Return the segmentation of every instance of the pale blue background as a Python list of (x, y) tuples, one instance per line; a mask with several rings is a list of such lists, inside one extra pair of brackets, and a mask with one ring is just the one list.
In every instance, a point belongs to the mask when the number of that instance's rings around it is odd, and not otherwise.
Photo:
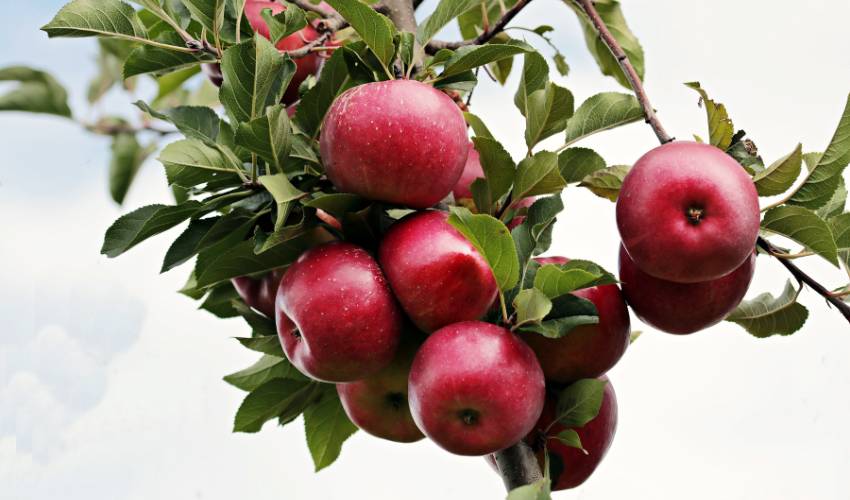
[[(153, 239), (114, 262), (98, 255), (103, 230), (116, 216), (132, 207), (169, 199), (157, 161), (147, 162), (123, 209), (112, 205), (105, 190), (109, 139), (93, 137), (71, 122), (50, 117), (0, 113), (0, 469), (0, 499), (367, 499), (502, 498), (501, 485), (482, 460), (450, 456), (426, 442), (406, 447), (357, 435), (346, 444), (337, 465), (314, 475), (300, 422), (254, 435), (230, 435), (231, 420), (242, 393), (220, 381), (222, 375), (251, 364), (253, 357), (228, 338), (247, 333), (241, 322), (216, 320), (176, 293), (189, 269), (156, 275), (168, 238)], [(850, 350), (850, 328), (816, 296), (804, 294), (814, 319), (793, 338), (757, 340), (730, 324), (683, 339), (648, 330), (611, 374), (620, 400), (621, 425), (609, 456), (586, 486), (562, 498), (603, 499), (848, 499), (850, 384), (846, 353)], [(695, 94), (680, 84), (697, 78), (755, 138), (768, 162), (790, 152), (800, 140), (807, 150), (821, 150), (829, 140), (850, 87), (850, 64), (846, 34), (850, 3), (823, 0), (806, 2), (632, 0), (624, 2), (628, 19), (647, 51), (647, 87), (667, 129), (680, 138), (705, 131), (704, 118)], [(4, 5), (0, 33), (0, 65), (23, 63), (50, 69), (72, 92), (72, 106), (79, 117), (87, 120), (84, 89), (94, 70), (95, 44), (90, 40), (49, 40), (38, 30), (62, 3), (41, 0)], [(567, 209), (556, 233), (555, 252), (592, 259), (614, 269), (617, 243), (612, 204), (572, 188), (564, 194)], [(566, 79), (553, 75), (582, 99), (600, 90), (622, 90), (599, 74), (587, 53), (574, 15), (556, 0), (538, 0), (517, 19), (516, 25), (552, 24), (573, 72)], [(473, 107), (517, 156), (523, 153), (521, 119), (511, 103), (516, 78), (505, 91), (488, 82), (477, 91)], [(636, 124), (589, 141), (611, 164), (632, 162), (656, 141), (647, 126)], [(761, 262), (753, 292), (780, 291), (786, 276), (775, 262)], [(817, 261), (803, 263), (830, 286), (840, 285), (838, 272)], [(126, 95), (107, 97), (100, 110), (129, 112)]]

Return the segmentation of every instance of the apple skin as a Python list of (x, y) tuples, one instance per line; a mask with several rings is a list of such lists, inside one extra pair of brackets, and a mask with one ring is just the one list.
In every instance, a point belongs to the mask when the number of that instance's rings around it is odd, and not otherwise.
[(254, 278), (247, 276), (233, 278), (231, 281), (238, 294), (248, 306), (260, 312), (270, 318), (274, 318), (275, 314), (275, 298), (284, 270), (275, 270), (259, 278)]
[(461, 111), (446, 94), (428, 85), (412, 80), (391, 80), (364, 84), (348, 90), (336, 99), (326, 115), (320, 138), (321, 156), (329, 179), (339, 191), (357, 194), (369, 199), (416, 208), (428, 208), (438, 203), (450, 193), (463, 172), (469, 149), (465, 122)]
[(413, 421), (408, 402), (408, 379), (412, 362), (418, 346), (412, 342), (403, 342), (395, 358), (391, 364), (376, 374), (358, 381), (337, 384), (336, 388), (345, 412), (353, 423), (366, 432), (374, 436), (396, 442), (409, 443), (421, 440), (425, 437)]
[[(590, 477), (607, 454), (616, 432), (618, 413), (616, 394), (608, 377), (602, 377), (607, 383), (604, 388), (602, 405), (596, 417), (582, 427), (574, 429), (579, 436), (583, 447), (587, 452), (566, 445), (555, 439), (546, 440), (550, 455), (550, 472), (552, 480), (552, 491), (558, 491), (578, 487)], [(539, 465), (544, 467), (543, 441), (546, 437), (545, 430), (554, 419), (557, 400), (554, 394), (549, 393), (541, 416), (533, 431), (525, 439), (536, 452)], [(568, 428), (556, 423), (549, 429), (548, 436), (555, 436)], [(498, 472), (498, 467), (493, 456), (488, 454), (487, 460), (491, 467)]]
[[(705, 144), (684, 141), (669, 143), (649, 151), (634, 166), (624, 180), (616, 207), (617, 223), (623, 243), (632, 259), (644, 272), (661, 279), (684, 283), (701, 282), (725, 276), (740, 266), (752, 253), (759, 232), (760, 212), (757, 192), (751, 178), (734, 159), (719, 149)], [(701, 214), (689, 214), (691, 210), (702, 210)]]
[(675, 334), (690, 334), (709, 327), (721, 321), (736, 308), (746, 294), (754, 273), (756, 257), (752, 250), (748, 259), (735, 270), (724, 277), (699, 283), (678, 283), (659, 279), (649, 275), (640, 269), (621, 245), (619, 261), (620, 278), (627, 303), (642, 321), (662, 331)]
[(331, 242), (308, 250), (288, 268), (281, 281), (276, 297), (275, 312), (278, 333), (285, 355), (301, 372), (317, 380), (331, 382), (348, 382), (365, 378), (378, 372), (390, 364), (394, 358), (400, 341), (402, 315), (376, 262), (365, 250), (349, 243)]
[(471, 321), (453, 324), (441, 329), (429, 336), (416, 355), (411, 368), (409, 383), (410, 408), (417, 426), (434, 442), (451, 453), (472, 456), (481, 456), (509, 447), (524, 437), (534, 426), (541, 413), (545, 397), (544, 375), (531, 349), (520, 339), (508, 330), (489, 323)]
[[(536, 197), (529, 197), (523, 199), (513, 207), (514, 212), (517, 212), (522, 209), (527, 209), (531, 207), (537, 199)], [(515, 216), (508, 222), (507, 227), (510, 231), (511, 230), (520, 225), (527, 219), (527, 215), (518, 215), (520, 216)]]
[(440, 211), (423, 211), (408, 215), (394, 224), (383, 238), (379, 250), (379, 262), (397, 299), (409, 317), (420, 330), (430, 333), (444, 326), (462, 321), (480, 319), (490, 308), (498, 295), (498, 286), (487, 262), (466, 238), (447, 222), (448, 214)]
[(474, 148), (474, 144), (470, 141), (468, 151), (468, 156), (464, 168), (460, 177), (452, 191), (454, 197), (456, 201), (472, 199), (473, 195), (471, 191), (471, 186), (474, 181), (479, 178), (484, 179), (485, 175), (480, 160), (480, 155)]
[[(536, 354), (547, 379), (561, 383), (568, 383), (584, 378), (595, 378), (601, 376), (615, 366), (625, 353), (630, 341), (630, 320), (625, 301), (618, 286), (613, 284), (593, 287), (574, 291), (573, 295), (589, 300), (597, 307), (600, 320), (598, 324), (578, 326), (560, 339), (550, 339), (534, 333), (521, 333), (521, 336)], [(545, 257), (534, 259), (541, 264), (564, 264), (570, 260), (564, 257)]]

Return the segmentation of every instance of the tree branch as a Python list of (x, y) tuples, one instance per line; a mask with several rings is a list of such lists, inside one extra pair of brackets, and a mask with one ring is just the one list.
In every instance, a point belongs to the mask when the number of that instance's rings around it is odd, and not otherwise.
[(455, 42), (450, 42), (437, 40), (433, 40), (425, 47), (426, 53), (433, 54), (442, 49), (449, 49), (454, 50), (462, 46), (475, 45), (484, 45), (496, 35), (502, 32), (510, 21), (533, 0), (519, 0), (512, 8), (508, 9), (500, 19), (477, 37), (472, 39)]
[[(573, 0), (589, 18), (599, 33), (602, 40), (617, 60), (620, 67), (625, 74), (644, 111), (647, 123), (651, 126), (662, 144), (675, 140), (667, 134), (654, 112), (640, 78), (637, 74), (623, 49), (607, 28), (595, 8), (592, 0)], [(759, 237), (756, 244), (779, 261), (799, 282), (806, 285), (826, 299), (828, 303), (837, 308), (850, 323), (850, 306), (786, 258), (782, 257), (782, 252), (764, 238)]]
[(529, 445), (522, 441), (515, 445), (504, 450), (495, 453), (493, 456), (496, 462), (497, 468), (503, 479), (506, 489), (510, 491), (521, 486), (531, 484), (543, 478), (543, 475), (541, 471), (534, 452)]
[(573, 0), (588, 17), (599, 33), (600, 38), (609, 49), (627, 78), (643, 110), (646, 121), (652, 128), (661, 143), (665, 144), (674, 140), (664, 129), (655, 113), (641, 80), (624, 50), (610, 32), (595, 8), (592, 0)]
[(417, 30), (417, 23), (415, 17), (415, 9), (412, 0), (384, 0), (380, 6), (386, 10), (387, 15), (399, 30), (407, 31), (415, 34)]

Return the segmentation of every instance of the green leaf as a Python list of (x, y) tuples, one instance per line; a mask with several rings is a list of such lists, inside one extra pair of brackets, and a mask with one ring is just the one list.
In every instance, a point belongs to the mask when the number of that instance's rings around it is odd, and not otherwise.
[(270, 380), (277, 379), (307, 380), (305, 376), (298, 372), (286, 358), (269, 355), (265, 355), (253, 365), (243, 370), (231, 374), (224, 377), (225, 381), (238, 388), (249, 392), (255, 390)]
[(129, 5), (119, 0), (74, 0), (63, 7), (50, 22), (41, 28), (50, 38), (57, 37), (72, 37), (113, 36), (134, 41), (142, 41), (147, 39), (147, 34), (145, 28), (139, 19), (134, 9)]
[(848, 196), (848, 191), (843, 177), (839, 177), (839, 181), (838, 186), (829, 201), (824, 205), (816, 210), (816, 213), (822, 218), (827, 219), (834, 217), (844, 212)]
[(306, 409), (304, 413), (304, 421), (307, 443), (317, 472), (333, 463), (339, 456), (343, 443), (359, 429), (349, 420), (335, 392), (327, 391), (323, 398), (316, 404)]
[(568, 148), (561, 152), (558, 159), (560, 173), (567, 183), (571, 183), (580, 182), (588, 176), (606, 167), (606, 163), (604, 159), (592, 149), (584, 148)]
[(307, 20), (305, 12), (301, 9), (293, 4), (289, 4), (285, 10), (275, 15), (271, 14), (271, 9), (263, 9), (261, 15), (266, 22), (269, 29), (271, 42), (275, 45), (284, 38), (304, 28), (307, 24)]
[(101, 252), (111, 258), (117, 257), (145, 239), (165, 231), (190, 218), (200, 210), (201, 204), (193, 200), (179, 205), (171, 206), (157, 204), (143, 207), (122, 216), (114, 222), (106, 232)]
[(696, 91), (700, 94), (702, 103), (705, 107), (707, 114), (710, 144), (724, 150), (728, 149), (731, 145), (734, 134), (734, 126), (730, 118), (724, 105), (716, 102), (710, 99), (707, 93), (701, 86), (699, 82), (687, 82), (686, 86)]
[(191, 220), (188, 227), (172, 244), (169, 248), (165, 256), (161, 272), (165, 272), (187, 261), (197, 254), (200, 243), (213, 227), (221, 218), (217, 217)]
[(109, 183), (110, 193), (114, 201), (120, 204), (122, 203), (136, 174), (144, 161), (154, 151), (155, 144), (144, 148), (140, 146), (134, 134), (118, 134), (112, 139), (112, 157), (109, 172)]
[(242, 169), (237, 158), (225, 146), (212, 147), (197, 139), (186, 139), (171, 143), (163, 149), (158, 160), (164, 164), (169, 184), (174, 184), (186, 187), (192, 187), (198, 184), (209, 181), (216, 172), (234, 174)]
[(530, 150), (541, 141), (551, 136), (564, 131), (571, 116), (573, 116), (574, 100), (571, 92), (550, 82), (545, 88), (535, 91), (527, 99), (527, 122), (525, 134), (526, 144)]
[(545, 477), (533, 483), (516, 488), (510, 491), (507, 497), (507, 500), (551, 500), (551, 482), (549, 478)]
[[(636, 37), (629, 28), (622, 13), (619, 0), (596, 0), (594, 4), (600, 16), (612, 35), (619, 43), (635, 69), (640, 79), (644, 79), (644, 52)], [(631, 88), (629, 82), (609, 48), (600, 38), (594, 26), (580, 8), (571, 0), (564, 0), (564, 3), (571, 7), (577, 13), (583, 29), (585, 40), (589, 50), (599, 66), (603, 74), (614, 77), (623, 87)]]
[(798, 206), (780, 206), (767, 211), (762, 222), (762, 229), (791, 239), (815, 252), (834, 265), (838, 267), (837, 247), (829, 225), (814, 212), (806, 208)]
[(235, 209), (221, 217), (192, 220), (186, 230), (172, 243), (165, 256), (161, 272), (165, 272), (187, 261), (199, 253), (219, 244), (227, 248), (243, 240), (248, 233), (254, 226), (258, 217), (255, 213), (240, 209)]
[(294, 121), (307, 135), (312, 136), (316, 135), (327, 111), (338, 95), (348, 88), (354, 83), (349, 73), (343, 50), (337, 50), (324, 64), (321, 77), (313, 88), (304, 95), (294, 117)]
[(236, 140), (239, 145), (260, 156), (276, 169), (280, 173), (284, 172), (284, 166), (287, 158), (292, 148), (292, 132), (285, 105), (275, 105), (269, 109), (265, 115), (250, 122), (240, 124), (236, 134)]
[(594, 95), (583, 102), (568, 121), (566, 129), (566, 144), (570, 145), (596, 133), (611, 129), (643, 119), (643, 110), (635, 97), (631, 95), (611, 92), (607, 92)]
[(613, 201), (617, 200), (624, 178), (632, 167), (625, 165), (616, 165), (598, 170), (583, 179), (579, 186), (588, 188), (592, 192), (598, 196)]
[(257, 35), (252, 39), (233, 46), (224, 51), (221, 64), (224, 80), (220, 92), (220, 99), (233, 124), (251, 121), (264, 115), (267, 107), (278, 104), (286, 87), (295, 71), (295, 65), (288, 56), (282, 57), (276, 48), (264, 37)]
[(521, 290), (514, 300), (513, 305), (516, 312), (516, 326), (524, 325), (528, 323), (538, 323), (549, 314), (552, 308), (552, 302), (546, 295), (536, 288)]
[(187, 7), (193, 17), (200, 22), (203, 27), (207, 29), (210, 33), (216, 34), (220, 33), (224, 22), (225, 8), (226, 3), (225, 0), (182, 0), (183, 4)]
[(231, 283), (225, 282), (211, 289), (204, 299), (199, 308), (208, 312), (219, 318), (230, 318), (238, 316), (239, 312), (235, 309), (234, 304), (241, 299)]
[(523, 277), (522, 283), (525, 288), (529, 264), (533, 256), (541, 254), (547, 250), (551, 242), (551, 231), (557, 215), (563, 210), (563, 203), (559, 196), (551, 196), (536, 200), (529, 209), (526, 220), (512, 230), (512, 236), (514, 240)]
[(580, 437), (576, 431), (572, 429), (566, 429), (557, 434), (555, 437), (558, 441), (567, 446), (573, 447), (586, 452), (583, 447)]
[(579, 326), (595, 324), (599, 324), (599, 319), (597, 315), (583, 314), (574, 315), (542, 321), (539, 325), (527, 325), (522, 327), (522, 331), (536, 333), (550, 339), (557, 339), (565, 337), (570, 331)]
[(469, 112), (464, 112), (464, 116), (467, 123), (472, 129), (476, 137), (486, 138), (489, 139), (494, 139), (494, 137), (484, 122), (476, 115)]
[(272, 196), (277, 204), (277, 219), (275, 225), (275, 231), (284, 226), (286, 216), (289, 212), (289, 207), (291, 202), (306, 194), (293, 186), (285, 174), (272, 175), (260, 176), (259, 181), (269, 192)]
[(500, 220), (485, 214), (472, 214), (468, 209), (461, 207), (451, 207), (452, 212), (448, 219), (449, 223), (464, 235), (487, 261), (493, 272), (500, 289), (504, 291), (513, 288), (519, 279), (519, 265), (515, 245), (507, 228)]
[(13, 66), (0, 69), (0, 81), (12, 81), (20, 83), (11, 90), (0, 96), (0, 111), (20, 111), (34, 113), (42, 113), (56, 115), (70, 118), (72, 113), (67, 103), (68, 96), (66, 90), (49, 73), (21, 66)]
[(526, 198), (546, 194), (560, 193), (566, 184), (560, 173), (558, 161), (558, 156), (553, 152), (543, 151), (532, 156), (524, 159), (518, 164), (514, 188), (512, 194), (514, 202), (518, 202)]
[(794, 151), (781, 158), (764, 170), (755, 175), (754, 180), (759, 196), (772, 196), (781, 194), (788, 190), (799, 176), (802, 168), (802, 145), (798, 144)]
[(303, 201), (303, 205), (309, 207), (323, 210), (327, 212), (338, 219), (340, 219), (350, 212), (357, 212), (367, 207), (369, 202), (355, 194), (347, 193), (332, 193), (322, 195), (312, 199)]
[(207, 107), (195, 106), (181, 106), (158, 112), (142, 100), (133, 103), (139, 108), (153, 117), (171, 123), (188, 138), (198, 139), (212, 145), (217, 141), (222, 124), (221, 120), (213, 110)]
[[(212, 59), (204, 55), (179, 51), (156, 45), (144, 45), (136, 48), (132, 51), (124, 62), (123, 73), (125, 79), (138, 75), (150, 73), (161, 74), (169, 73), (199, 66), (204, 61), (210, 62)], [(156, 40), (168, 46), (183, 45), (182, 41), (176, 33), (166, 32)]]
[(606, 381), (597, 379), (582, 379), (573, 383), (560, 392), (558, 399), (557, 412), (557, 421), (568, 428), (581, 428), (597, 416), (602, 404)]
[(523, 53), (528, 53), (534, 50), (532, 47), (521, 41), (512, 40), (503, 44), (469, 45), (458, 48), (452, 56), (445, 62), (445, 66), (443, 71), (438, 78), (443, 79), (460, 74), (478, 67)]
[(601, 285), (618, 283), (613, 275), (594, 263), (580, 260), (572, 260), (568, 263), (561, 265), (548, 264), (541, 267), (537, 272), (533, 286), (552, 299), (580, 289)]
[(796, 301), (799, 292), (795, 289), (792, 283), (788, 281), (784, 291), (778, 298), (769, 293), (762, 294), (752, 300), (744, 301), (725, 319), (741, 326), (754, 336), (760, 338), (765, 338), (775, 335), (791, 335), (800, 329), (805, 323), (808, 317), (808, 310)]
[[(249, 337), (247, 338), (236, 338), (242, 345), (251, 350), (259, 352), (280, 358), (285, 357), (280, 342), (279, 338), (276, 334), (274, 335)], [(274, 328), (273, 323), (270, 327)]]
[(270, 380), (257, 388), (246, 396), (236, 414), (234, 424), (234, 432), (258, 432), (266, 421), (283, 415), (290, 416), (296, 416), (305, 410), (315, 399), (321, 386), (317, 383), (298, 380), (277, 378)]
[(820, 208), (830, 201), (839, 187), (840, 180), (842, 173), (850, 162), (850, 96), (849, 94), (840, 122), (828, 147), (808, 176), (805, 181), (789, 201), (790, 204), (797, 205), (812, 209)]
[(840, 250), (850, 249), (850, 213), (844, 213), (833, 218), (829, 221), (837, 247)]
[(539, 52), (534, 51), (525, 53), (523, 70), (521, 80), (514, 100), (515, 104), (523, 116), (528, 116), (528, 99), (531, 94), (538, 90), (545, 88), (548, 82), (549, 66), (545, 59)]
[(378, 13), (371, 7), (357, 0), (326, 0), (330, 5), (343, 17), (359, 35), (385, 67), (390, 64), (395, 54), (394, 38), (396, 34), (396, 29), (392, 22), (384, 16)]
[(415, 56), (416, 43), (414, 33), (403, 31), (397, 34), (398, 56), (404, 66), (405, 72), (413, 63)]
[(451, 21), (470, 9), (479, 5), (481, 0), (441, 0), (433, 12), (424, 22), (419, 25), (417, 32), (416, 37), (420, 44), (425, 45), (444, 27)]
[[(511, 190), (516, 172), (516, 167), (510, 155), (497, 140), (484, 137), (474, 137), (473, 142), (476, 150), (479, 154), (481, 166), (485, 174), (485, 179), (489, 194), (488, 198), (494, 203)], [(479, 210), (486, 212), (490, 208), (478, 206)]]

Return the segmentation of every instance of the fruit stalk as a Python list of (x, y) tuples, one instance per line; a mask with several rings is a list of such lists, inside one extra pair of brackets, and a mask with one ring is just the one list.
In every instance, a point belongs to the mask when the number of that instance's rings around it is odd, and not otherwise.
[[(586, 14), (599, 33), (600, 38), (609, 49), (628, 79), (631, 87), (643, 109), (647, 124), (651, 126), (659, 140), (663, 144), (673, 141), (673, 137), (669, 136), (661, 124), (650, 102), (641, 80), (622, 47), (612, 35), (596, 10), (592, 0), (573, 0), (576, 5)], [(850, 323), (850, 306), (838, 297), (833, 294), (825, 287), (786, 258), (781, 257), (773, 245), (764, 238), (758, 237), (757, 245), (779, 261), (799, 282), (805, 284), (817, 293), (824, 297), (826, 301), (837, 309)]]
[(541, 479), (543, 476), (534, 453), (530, 446), (523, 441), (520, 442), (508, 448), (494, 454), (495, 461), (508, 491), (515, 489), (524, 485), (531, 484)]

